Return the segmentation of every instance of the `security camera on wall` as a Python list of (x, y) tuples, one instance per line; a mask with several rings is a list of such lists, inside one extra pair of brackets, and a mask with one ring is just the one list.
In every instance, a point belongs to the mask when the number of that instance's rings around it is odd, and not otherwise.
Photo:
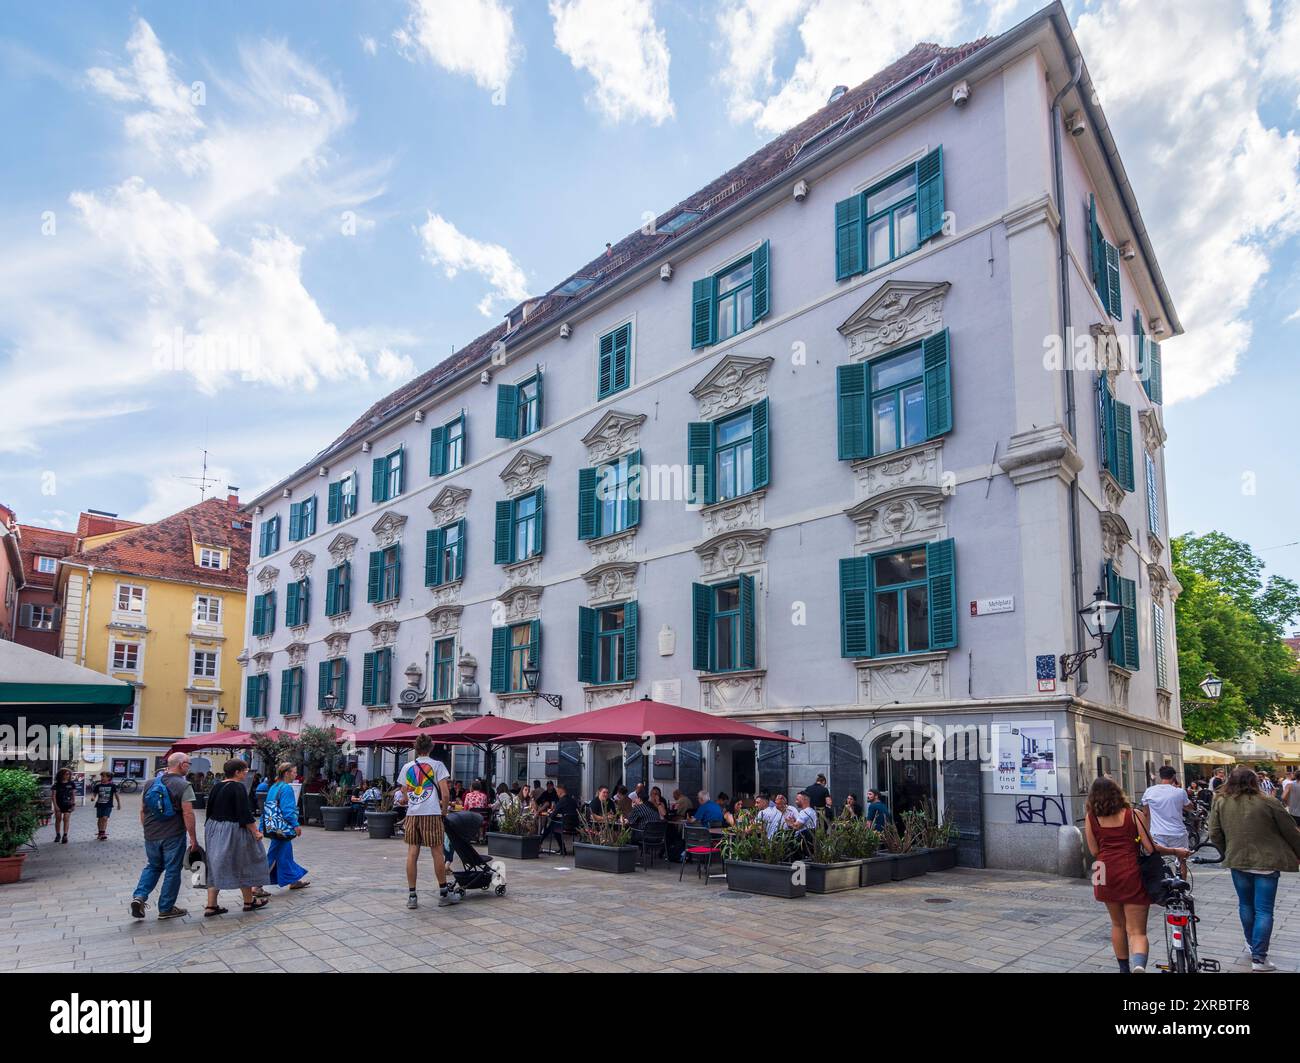
[(965, 106), (968, 102), (971, 94), (968, 82), (963, 80), (953, 87), (951, 97), (953, 104), (960, 108)]
[(485, 369), (481, 372), (480, 379), (480, 383), (483, 385), (488, 385), (491, 381), (491, 372)]
[(1066, 127), (1070, 134), (1075, 137), (1081, 136), (1087, 129), (1087, 123), (1081, 113), (1074, 112), (1066, 117)]

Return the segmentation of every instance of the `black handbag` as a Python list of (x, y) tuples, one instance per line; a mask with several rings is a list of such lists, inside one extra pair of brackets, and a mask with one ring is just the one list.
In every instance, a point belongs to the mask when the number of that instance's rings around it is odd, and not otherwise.
[(1159, 906), (1167, 906), (1168, 892), (1165, 879), (1167, 868), (1163, 857), (1155, 851), (1147, 852), (1142, 841), (1143, 828), (1140, 824), (1135, 840), (1138, 850), (1137, 858), (1141, 879), (1145, 890), (1152, 903)]

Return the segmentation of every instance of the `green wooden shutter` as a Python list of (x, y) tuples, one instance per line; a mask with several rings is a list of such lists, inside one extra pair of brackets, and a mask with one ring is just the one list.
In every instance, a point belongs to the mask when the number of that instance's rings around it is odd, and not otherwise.
[(447, 430), (445, 426), (433, 427), (430, 432), (430, 475), (434, 477), (444, 475), (447, 471), (446, 464), (446, 448)]
[(862, 272), (864, 260), (864, 233), (862, 221), (863, 197), (860, 193), (835, 204), (835, 250), (836, 280), (842, 280)]
[(337, 612), (346, 612), (350, 610), (350, 596), (351, 582), (350, 577), (351, 561), (345, 561), (339, 567), (340, 574), (339, 579), (339, 589), (336, 596)]
[(766, 487), (770, 480), (769, 437), (769, 412), (768, 399), (761, 400), (752, 407), (752, 476), (754, 489)]
[(922, 343), (926, 413), (927, 439), (933, 439), (951, 431), (953, 426), (951, 394), (950, 344), (948, 328), (926, 338)]
[(583, 540), (595, 539), (600, 535), (599, 518), (596, 497), (599, 469), (592, 467), (579, 469), (578, 496), (578, 539)]
[(767, 316), (770, 308), (770, 242), (765, 240), (752, 254), (752, 319), (755, 323)]
[(257, 708), (258, 676), (251, 674), (246, 677), (246, 696), (245, 715), (250, 719), (258, 717)]
[(1152, 607), (1153, 623), (1153, 653), (1155, 661), (1156, 679), (1156, 684), (1159, 689), (1168, 690), (1165, 620), (1163, 607), (1158, 603), (1153, 603)]
[(362, 705), (375, 705), (375, 689), (376, 651), (364, 654), (363, 664)]
[(286, 602), (286, 625), (291, 626), (298, 624), (297, 615), (299, 592), (299, 584), (295, 582), (288, 583)]
[(870, 563), (867, 557), (840, 559), (841, 639), (841, 656), (850, 658), (871, 656), (868, 621), (870, 590)]
[(1144, 382), (1148, 396), (1154, 404), (1162, 404), (1163, 396), (1161, 350), (1160, 344), (1149, 338), (1146, 343), (1147, 365), (1147, 372)]
[(497, 402), (496, 437), (511, 440), (518, 438), (518, 409), (519, 401), (517, 385), (503, 383), (498, 385)]
[(266, 598), (264, 628), (264, 634), (270, 634), (275, 631), (276, 623), (275, 617), (276, 607), (276, 592), (273, 590), (267, 593)]
[(539, 431), (546, 423), (545, 418), (544, 395), (544, 374), (539, 368), (535, 374), (536, 388), (536, 394), (537, 424)]
[(325, 707), (325, 695), (329, 692), (331, 665), (330, 660), (320, 661), (318, 668), (318, 698), (317, 707), (322, 711)]
[(598, 359), (598, 398), (604, 398), (614, 391), (614, 382), (615, 333), (611, 332), (601, 337), (599, 344)]
[(1157, 535), (1162, 535), (1161, 526), (1157, 468), (1154, 460), (1150, 454), (1144, 454), (1145, 464), (1145, 476), (1147, 499), (1148, 527), (1150, 532)]
[(349, 668), (348, 662), (345, 658), (342, 662), (342, 670), (338, 680), (338, 684), (335, 693), (337, 697), (336, 709), (342, 709), (346, 707), (347, 699)]
[(426, 533), (425, 576), (425, 586), (439, 586), (444, 581), (440, 572), (443, 534), (443, 529), (429, 529)]
[(372, 551), (369, 556), (369, 566), (367, 596), (367, 602), (376, 602), (381, 601), (383, 564), (383, 551)]
[[(714, 451), (713, 425), (709, 422), (693, 422), (688, 425), (688, 475), (690, 479), (687, 489), (692, 502), (698, 504), (712, 504), (715, 500)], [(701, 481), (697, 470), (703, 468), (703, 498), (695, 498), (696, 486)]]
[(529, 625), (529, 662), (531, 666), (540, 668), (541, 662), (541, 625), (540, 620), (530, 620)]
[(588, 607), (579, 607), (578, 658), (578, 680), (582, 683), (593, 683), (597, 682), (596, 669), (596, 637), (597, 615), (596, 610)]
[(1114, 403), (1106, 376), (1103, 372), (1097, 380), (1098, 402), (1098, 417), (1101, 436), (1100, 445), (1102, 467), (1115, 477), (1118, 460), (1116, 447)]
[(301, 503), (291, 503), (290, 509), (289, 526), (289, 541), (298, 541), (303, 537), (302, 528), (302, 507)]
[(916, 163), (918, 245), (941, 234), (945, 209), (943, 177), (942, 147), (940, 146)]
[(279, 702), (281, 716), (287, 716), (292, 715), (290, 708), (291, 669), (283, 669), (281, 673), (281, 679), (280, 698)]
[(837, 421), (838, 457), (841, 461), (870, 457), (870, 435), (867, 430), (866, 417), (866, 385), (867, 367), (863, 362), (837, 367)]
[(627, 456), (626, 460), (628, 465), (626, 517), (625, 525), (629, 528), (639, 526), (641, 502), (641, 495), (643, 482), (642, 473), (642, 452), (638, 449)]
[(740, 652), (740, 667), (744, 669), (752, 669), (757, 667), (755, 586), (753, 577), (746, 574), (740, 574), (738, 578), (741, 627)]
[(615, 334), (614, 347), (612, 359), (612, 391), (616, 392), (624, 389), (630, 384), (630, 346), (631, 328), (630, 324), (621, 327)]
[(304, 577), (301, 582), (301, 586), (299, 604), (299, 623), (304, 624), (308, 622), (310, 618), (310, 599), (311, 577)]
[(377, 666), (380, 670), (380, 681), (377, 685), (377, 703), (382, 705), (389, 703), (391, 699), (392, 653), (391, 648), (384, 648), (377, 652)]
[(327, 573), (326, 599), (325, 603), (326, 615), (332, 616), (341, 611), (338, 606), (339, 572), (338, 568), (330, 568)]
[(372, 502), (380, 503), (387, 500), (388, 461), (386, 457), (373, 458), (372, 465)]
[(638, 604), (635, 600), (625, 603), (624, 610), (623, 677), (624, 681), (633, 681), (637, 679), (638, 665), (638, 633), (639, 627)]
[(1110, 316), (1116, 320), (1122, 320), (1122, 301), (1121, 297), (1119, 255), (1116, 245), (1106, 242), (1104, 248), (1106, 271), (1106, 298), (1107, 308)]
[(1117, 458), (1116, 478), (1124, 490), (1132, 492), (1135, 488), (1133, 458), (1133, 436), (1131, 406), (1115, 401), (1113, 405), (1115, 421), (1115, 442)]
[(455, 569), (454, 574), (448, 574), (445, 578), (459, 580), (463, 578), (464, 566), (467, 550), (466, 527), (466, 518), (461, 518), (456, 524), (458, 531), (458, 549), (456, 553)]
[(1113, 631), (1108, 640), (1107, 649), (1108, 660), (1123, 667), (1125, 655), (1123, 629), (1125, 619), (1122, 607), (1122, 596), (1119, 577), (1111, 561), (1106, 561), (1103, 566), (1103, 582), (1106, 587), (1107, 600), (1121, 606), (1120, 613)]
[(1139, 653), (1139, 643), (1136, 619), (1136, 582), (1128, 579), (1119, 579), (1121, 595), (1119, 602), (1123, 607), (1124, 627), (1124, 649), (1125, 667), (1136, 671), (1140, 668)]
[(400, 598), (401, 593), (402, 549), (402, 545), (398, 543), (393, 547), (395, 554), (393, 563), (394, 575), (393, 588), (394, 592), (392, 596), (394, 600)]
[(508, 693), (508, 679), (509, 628), (505, 627), (492, 628), (490, 674), (490, 691), (496, 693)]
[(513, 503), (510, 499), (496, 502), (495, 519), (494, 564), (510, 564), (515, 560), (513, 556)]
[(715, 329), (714, 316), (714, 279), (711, 277), (693, 282), (692, 299), (692, 318), (691, 341), (692, 349), (708, 346), (714, 342)]
[(1089, 256), (1092, 281), (1104, 304), (1107, 298), (1106, 293), (1104, 255), (1104, 244), (1097, 218), (1095, 194), (1090, 194), (1089, 199), (1088, 225), (1089, 229)]
[(544, 553), (545, 543), (545, 527), (546, 523), (544, 486), (539, 486), (535, 491), (537, 521), (536, 550), (535, 556), (540, 556)]
[(930, 650), (952, 648), (957, 645), (957, 608), (954, 540), (948, 539), (927, 544), (926, 553), (929, 601)]
[(257, 594), (254, 598), (251, 621), (252, 633), (255, 637), (262, 634), (262, 596)]
[(711, 666), (712, 618), (713, 590), (707, 585), (692, 583), (692, 668), (701, 671), (709, 671)]

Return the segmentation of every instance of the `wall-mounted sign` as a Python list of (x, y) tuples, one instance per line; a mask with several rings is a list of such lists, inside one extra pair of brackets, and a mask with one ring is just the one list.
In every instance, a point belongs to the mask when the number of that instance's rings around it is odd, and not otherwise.
[(974, 600), (970, 601), (970, 615), (975, 616), (1014, 612), (1014, 596), (1003, 596), (988, 599)]
[(1039, 794), (1054, 795), (1058, 794), (1055, 728), (1051, 721), (996, 722), (992, 724), (996, 757), (995, 793), (1003, 794)]
[(1042, 693), (1055, 692), (1057, 685), (1057, 660), (1055, 655), (1036, 655), (1036, 674), (1038, 691)]

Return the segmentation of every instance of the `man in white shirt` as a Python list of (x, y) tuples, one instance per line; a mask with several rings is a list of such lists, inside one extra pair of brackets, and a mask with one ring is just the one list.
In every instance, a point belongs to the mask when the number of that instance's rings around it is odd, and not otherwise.
[[(763, 824), (768, 838), (771, 838), (782, 825), (784, 817), (782, 813), (774, 804), (770, 803), (766, 795), (759, 795), (756, 799), (756, 819)], [(778, 795), (778, 800), (784, 803), (784, 795)]]
[(810, 832), (816, 830), (818, 823), (817, 811), (811, 807), (811, 802), (807, 794), (802, 791), (796, 795), (796, 808), (788, 811), (785, 820), (787, 826), (798, 832)]
[(1183, 819), (1183, 811), (1191, 802), (1183, 788), (1179, 785), (1175, 769), (1171, 766), (1165, 766), (1159, 769), (1160, 782), (1147, 788), (1140, 802), (1146, 807), (1150, 821), (1150, 830), (1153, 840), (1160, 845), (1171, 848), (1188, 848), (1188, 834)]
[(407, 909), (418, 908), (417, 887), (417, 872), (420, 847), (428, 847), (432, 852), (435, 874), (440, 887), (439, 908), (454, 902), (446, 883), (446, 865), (443, 846), (444, 835), (441, 809), (449, 803), (449, 773), (445, 765), (429, 756), (433, 743), (429, 736), (421, 735), (415, 742), (415, 758), (401, 770), (397, 779), (408, 810), (403, 825), (407, 847), (406, 870), (409, 888)]

